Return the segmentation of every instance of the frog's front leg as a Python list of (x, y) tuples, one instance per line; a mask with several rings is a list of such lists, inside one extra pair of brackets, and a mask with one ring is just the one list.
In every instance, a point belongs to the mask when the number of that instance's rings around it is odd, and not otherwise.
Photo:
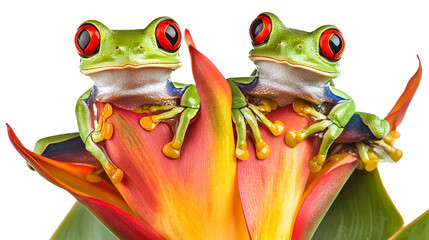
[(327, 116), (320, 113), (313, 109), (311, 105), (301, 100), (294, 101), (294, 110), (301, 114), (308, 114), (319, 120), (302, 130), (290, 131), (285, 135), (286, 144), (290, 147), (295, 147), (298, 143), (314, 133), (325, 131), (322, 140), (318, 153), (309, 163), (309, 167), (312, 172), (319, 172), (326, 159), (329, 149), (332, 144), (340, 135), (348, 122), (355, 112), (355, 105), (353, 100), (346, 94), (331, 86), (327, 86), (325, 89), (325, 94), (327, 101), (335, 104)]
[(235, 155), (239, 160), (247, 160), (249, 156), (249, 153), (247, 149), (246, 138), (247, 133), (246, 130), (246, 122), (250, 127), (253, 135), (257, 158), (264, 159), (270, 156), (271, 150), (267, 143), (262, 138), (259, 130), (258, 121), (255, 115), (259, 118), (264, 125), (268, 127), (271, 132), (276, 136), (280, 135), (284, 130), (284, 126), (282, 122), (278, 121), (271, 122), (262, 112), (269, 112), (277, 108), (277, 104), (273, 101), (265, 99), (261, 100), (258, 105), (259, 106), (247, 103), (246, 99), (235, 83), (230, 78), (228, 81), (232, 95), (232, 118), (236, 128), (237, 137)]
[(114, 165), (101, 146), (96, 143), (110, 139), (113, 133), (113, 125), (105, 120), (112, 115), (112, 106), (108, 103), (106, 103), (100, 115), (98, 126), (94, 129), (93, 119), (94, 115), (93, 107), (95, 95), (94, 90), (90, 89), (80, 97), (76, 105), (76, 113), (80, 136), (85, 144), (86, 149), (99, 160), (105, 171), (113, 183), (119, 183), (123, 177), (123, 171)]
[(187, 87), (184, 93), (181, 98), (181, 102), (180, 106), (150, 106), (144, 105), (142, 111), (147, 110), (151, 112), (163, 111), (168, 110), (160, 114), (148, 116), (144, 117), (140, 119), (140, 124), (144, 129), (148, 131), (152, 131), (160, 122), (173, 118), (180, 113), (179, 123), (173, 138), (171, 142), (165, 144), (162, 150), (165, 156), (172, 158), (176, 158), (180, 157), (180, 153), (181, 149), (187, 129), (192, 119), (198, 114), (200, 107), (200, 101), (195, 85), (192, 85)]

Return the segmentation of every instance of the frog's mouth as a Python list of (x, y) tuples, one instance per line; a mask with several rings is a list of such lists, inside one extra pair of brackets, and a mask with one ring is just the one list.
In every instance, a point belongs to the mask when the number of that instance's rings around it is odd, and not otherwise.
[(332, 72), (319, 69), (305, 65), (293, 63), (283, 59), (279, 59), (271, 57), (255, 55), (251, 55), (250, 58), (253, 62), (260, 61), (266, 61), (273, 62), (285, 65), (292, 67), (303, 69), (320, 75), (326, 77), (331, 78), (335, 78), (339, 76), (339, 72)]
[(96, 73), (109, 70), (126, 69), (132, 69), (149, 68), (147, 67), (156, 68), (165, 68), (169, 69), (174, 70), (180, 67), (182, 65), (179, 63), (145, 63), (141, 64), (133, 64), (115, 65), (111, 65), (98, 67), (83, 69), (80, 71), (84, 74), (87, 75)]

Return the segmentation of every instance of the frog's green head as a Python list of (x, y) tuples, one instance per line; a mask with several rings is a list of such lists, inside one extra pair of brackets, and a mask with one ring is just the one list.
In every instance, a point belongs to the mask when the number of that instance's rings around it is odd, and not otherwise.
[(285, 27), (276, 15), (267, 12), (259, 15), (252, 23), (250, 27), (250, 35), (252, 40), (253, 48), (250, 52), (250, 58), (257, 64), (261, 61), (267, 61), (274, 62), (310, 71), (326, 78), (334, 78), (338, 76), (339, 72), (338, 68), (340, 59), (344, 49), (345, 44), (341, 33), (335, 26), (329, 25), (322, 26), (312, 32), (308, 32), (292, 29)]
[(152, 21), (145, 29), (129, 30), (111, 30), (101, 23), (94, 20), (86, 21), (79, 27), (75, 36), (75, 44), (81, 58), (80, 68), (81, 72), (87, 75), (113, 69), (144, 68), (149, 67), (175, 69), (181, 66), (178, 57), (178, 50), (180, 47), (181, 37), (181, 33), (179, 28), (175, 21), (167, 17), (161, 17)]

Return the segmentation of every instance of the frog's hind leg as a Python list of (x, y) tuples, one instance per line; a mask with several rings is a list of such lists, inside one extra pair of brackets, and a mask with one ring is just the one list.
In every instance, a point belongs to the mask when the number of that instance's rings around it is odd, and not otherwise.
[[(97, 127), (89, 133), (89, 134), (86, 138), (82, 139), (85, 143), (85, 147), (92, 155), (96, 157), (101, 164), (103, 168), (113, 184), (119, 183), (122, 179), (124, 174), (122, 170), (115, 166), (109, 157), (103, 146), (98, 143), (108, 140), (112, 137), (113, 131), (113, 125), (109, 122), (105, 121), (112, 115), (113, 110), (112, 106), (108, 103), (106, 103), (101, 111), (100, 116)], [(99, 171), (97, 171), (88, 177), (87, 175), (87, 180), (94, 182), (98, 180)]]
[(401, 135), (396, 131), (390, 131), (384, 139), (377, 141), (369, 141), (366, 143), (363, 141), (356, 142), (355, 145), (358, 151), (361, 162), (361, 168), (367, 171), (372, 171), (376, 168), (380, 158), (383, 158), (382, 153), (381, 155), (375, 151), (375, 148), (382, 148), (387, 155), (395, 162), (399, 161), (403, 154), (401, 150), (394, 147), (393, 145), (394, 141)]
[(180, 157), (180, 151), (184, 140), (185, 134), (189, 125), (191, 120), (196, 116), (199, 110), (200, 109), (192, 108), (186, 108), (181, 114), (178, 126), (174, 137), (172, 141), (164, 145), (163, 149), (162, 150), (165, 156), (169, 157), (170, 158), (176, 158)]
[(259, 159), (264, 159), (268, 157), (270, 155), (271, 151), (270, 147), (268, 145), (262, 138), (259, 130), (258, 123), (254, 115), (250, 109), (248, 108), (241, 108), (240, 111), (243, 115), (249, 125), (251, 129), (253, 134), (256, 151), (256, 154)]

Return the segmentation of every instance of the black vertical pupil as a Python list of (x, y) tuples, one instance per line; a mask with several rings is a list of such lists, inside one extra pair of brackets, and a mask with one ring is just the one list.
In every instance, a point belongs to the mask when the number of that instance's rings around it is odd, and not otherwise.
[(165, 35), (168, 41), (174, 46), (177, 42), (179, 37), (177, 29), (171, 25), (168, 25), (165, 31)]
[(252, 38), (254, 39), (262, 32), (264, 25), (262, 19), (262, 18), (258, 19), (257, 19), (252, 26), (251, 29)]
[(329, 45), (331, 49), (334, 54), (334, 56), (339, 52), (341, 51), (342, 47), (343, 44), (341, 39), (337, 34), (333, 34), (330, 39), (329, 41)]
[(86, 29), (83, 29), (79, 34), (77, 38), (78, 46), (83, 50), (85, 50), (87, 46), (88, 46), (91, 39), (91, 37), (89, 33)]

